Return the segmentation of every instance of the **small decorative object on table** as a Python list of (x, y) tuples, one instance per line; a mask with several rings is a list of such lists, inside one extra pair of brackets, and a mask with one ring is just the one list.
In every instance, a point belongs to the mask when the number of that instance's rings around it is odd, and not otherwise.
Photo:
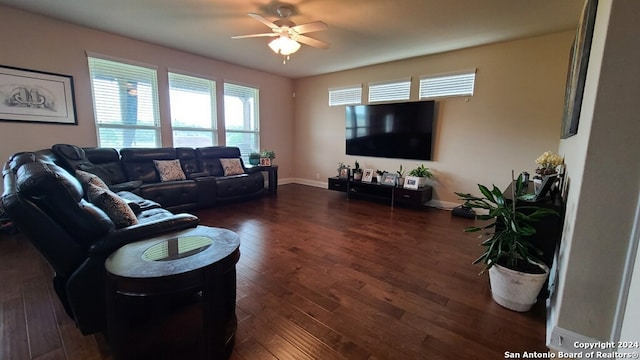
[(546, 151), (537, 158), (535, 162), (539, 165), (536, 169), (536, 174), (541, 175), (549, 175), (557, 173), (556, 167), (564, 164), (564, 158), (557, 154), (551, 151)]
[(349, 165), (345, 165), (343, 162), (339, 162), (337, 167), (338, 175), (339, 178), (349, 178), (350, 174), (350, 169)]
[(407, 189), (418, 189), (419, 187), (420, 177), (414, 176), (406, 176), (404, 182), (403, 187)]
[(364, 169), (364, 172), (362, 177), (362, 181), (367, 182), (372, 182), (373, 178), (373, 169)]
[(260, 163), (261, 153), (257, 152), (251, 152), (249, 156), (249, 163), (252, 165), (259, 165)]
[(384, 174), (382, 178), (382, 184), (385, 185), (395, 186), (397, 181), (397, 174), (385, 173)]
[(353, 179), (356, 181), (360, 181), (362, 178), (362, 169), (361, 169), (358, 161), (356, 160), (354, 165), (353, 174)]
[(272, 160), (275, 159), (275, 152), (272, 150), (262, 150), (260, 157), (260, 165), (263, 166), (271, 166), (272, 164)]
[(377, 183), (382, 183), (382, 178), (385, 173), (388, 173), (384, 170), (377, 169), (376, 172), (376, 177)]
[(409, 173), (409, 177), (417, 177), (417, 182), (414, 188), (412, 183), (408, 185), (412, 187), (407, 187), (407, 181), (405, 181), (405, 188), (411, 188), (416, 189), (420, 187), (425, 187), (427, 179), (434, 177), (429, 168), (426, 167), (422, 164), (416, 168), (412, 169)]
[[(562, 186), (562, 177), (564, 173), (564, 158), (557, 154), (551, 151), (546, 151), (537, 158), (535, 162), (539, 165), (535, 171), (537, 175), (535, 176), (533, 180), (536, 193), (540, 192), (546, 183), (549, 183), (547, 189), (552, 189), (552, 192), (557, 192)], [(549, 177), (555, 177), (552, 179)]]
[(404, 182), (405, 169), (404, 169), (402, 164), (400, 164), (399, 170), (396, 171), (397, 175), (397, 183), (398, 185), (402, 185)]

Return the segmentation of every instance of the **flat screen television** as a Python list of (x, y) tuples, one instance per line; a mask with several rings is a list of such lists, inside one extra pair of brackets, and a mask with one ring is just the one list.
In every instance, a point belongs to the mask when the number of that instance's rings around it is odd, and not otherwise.
[(346, 154), (351, 155), (392, 158), (423, 160), (432, 160), (432, 146), (434, 123), (434, 101), (394, 103), (367, 105), (354, 105), (346, 107)]

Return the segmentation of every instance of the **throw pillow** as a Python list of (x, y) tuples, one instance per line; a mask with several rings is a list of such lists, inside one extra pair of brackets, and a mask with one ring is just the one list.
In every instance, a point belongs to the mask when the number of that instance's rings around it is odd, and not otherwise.
[(89, 201), (104, 211), (114, 223), (117, 228), (121, 228), (137, 224), (138, 222), (136, 215), (125, 200), (110, 190), (102, 188), (89, 183), (87, 193)]
[(221, 158), (220, 161), (222, 168), (223, 166), (224, 176), (227, 176), (243, 174), (244, 174), (244, 170), (241, 163), (240, 159), (236, 158), (228, 158), (230, 159)]
[(176, 160), (154, 160), (155, 166), (160, 176), (161, 183), (162, 182), (180, 180), (185, 180), (186, 177), (181, 167), (179, 160), (175, 159)]
[(101, 178), (94, 174), (84, 171), (80, 170), (76, 170), (75, 173), (77, 179), (78, 179), (85, 189), (87, 189), (89, 185), (94, 185), (100, 188), (108, 189), (108, 186)]

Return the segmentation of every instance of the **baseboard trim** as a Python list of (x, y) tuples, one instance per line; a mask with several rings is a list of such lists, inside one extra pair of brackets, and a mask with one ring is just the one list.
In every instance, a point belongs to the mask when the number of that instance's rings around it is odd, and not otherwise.
[(322, 188), (328, 189), (328, 181), (315, 181), (306, 179), (298, 178), (292, 178), (292, 183), (300, 184), (305, 185)]
[(547, 347), (552, 351), (565, 354), (580, 353), (585, 353), (594, 351), (604, 353), (610, 353), (616, 349), (611, 346), (613, 343), (594, 339), (557, 326), (553, 328), (547, 342)]

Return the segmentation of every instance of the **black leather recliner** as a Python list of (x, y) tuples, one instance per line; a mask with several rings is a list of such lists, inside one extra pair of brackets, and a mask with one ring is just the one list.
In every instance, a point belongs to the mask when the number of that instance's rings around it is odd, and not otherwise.
[(117, 229), (108, 215), (99, 208), (83, 198), (84, 192), (81, 183), (72, 175), (54, 162), (55, 157), (48, 151), (17, 153), (3, 167), (4, 191), (1, 200), (6, 212), (20, 231), (25, 234), (54, 270), (54, 288), (67, 313), (72, 317), (80, 330), (85, 335), (101, 331), (106, 328), (105, 296), (105, 273), (104, 262), (109, 255), (124, 244), (183, 229), (194, 227), (198, 224), (198, 217), (188, 214), (174, 214), (132, 193), (118, 192), (121, 197), (142, 204), (137, 209), (137, 224)]

